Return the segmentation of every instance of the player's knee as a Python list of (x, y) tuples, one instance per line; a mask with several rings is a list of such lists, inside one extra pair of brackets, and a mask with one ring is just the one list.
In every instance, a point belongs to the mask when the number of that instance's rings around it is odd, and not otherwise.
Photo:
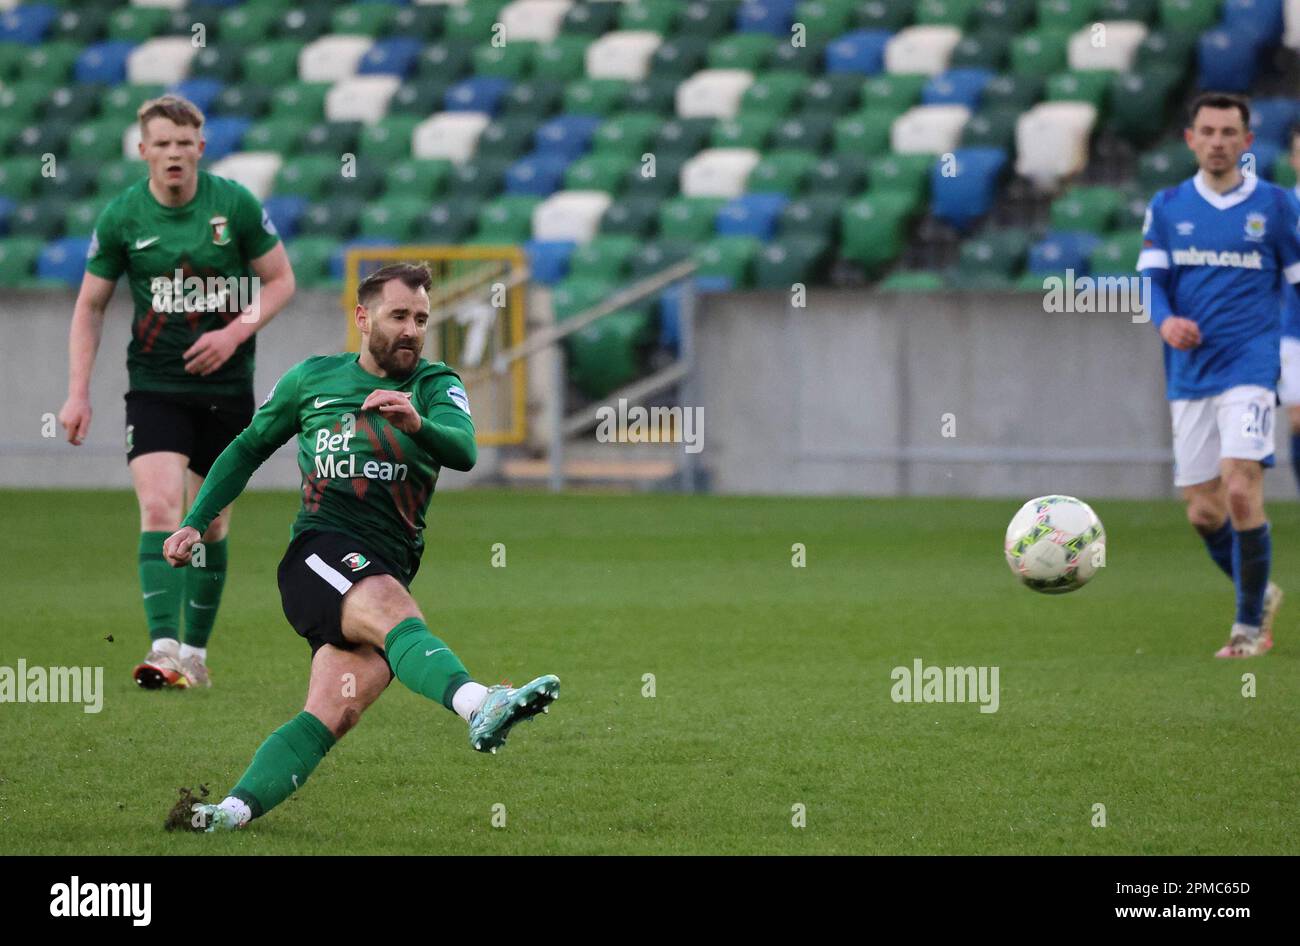
[(173, 531), (178, 528), (181, 520), (181, 505), (179, 500), (162, 495), (140, 497), (140, 508), (143, 531)]
[(1188, 503), (1186, 512), (1189, 523), (1198, 531), (1206, 534), (1214, 532), (1222, 526), (1227, 516), (1227, 511), (1214, 502), (1203, 499), (1197, 499)]

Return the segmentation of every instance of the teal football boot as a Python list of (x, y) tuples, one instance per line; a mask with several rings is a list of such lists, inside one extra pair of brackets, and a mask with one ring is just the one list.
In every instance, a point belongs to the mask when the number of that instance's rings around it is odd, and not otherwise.
[(511, 728), (515, 723), (548, 711), (549, 704), (558, 698), (560, 680), (554, 675), (549, 674), (537, 678), (519, 688), (512, 688), (507, 685), (490, 686), (482, 704), (471, 716), (469, 723), (469, 742), (476, 751), (495, 753), (504, 742)]

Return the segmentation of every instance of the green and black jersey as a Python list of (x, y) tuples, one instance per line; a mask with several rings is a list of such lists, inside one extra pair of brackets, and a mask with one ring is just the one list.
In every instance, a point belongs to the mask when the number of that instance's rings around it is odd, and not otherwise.
[[(445, 365), (421, 359), (413, 373), (404, 379), (381, 378), (363, 370), (355, 353), (312, 357), (288, 370), (276, 384), (247, 427), (217, 459), (183, 524), (203, 532), (215, 516), (240, 493), (255, 469), (279, 447), (296, 434), (303, 503), (293, 526), (293, 536), (310, 529), (340, 532), (362, 539), (410, 579), (415, 574), (424, 546), (425, 515), (442, 465), (468, 471), (477, 459), (474, 432), (467, 398), (459, 376)], [(411, 436), (394, 427), (377, 411), (360, 409), (367, 396), (377, 389), (407, 392), (424, 424)]]
[(255, 196), (237, 182), (200, 171), (195, 197), (181, 208), (161, 205), (149, 190), (147, 177), (131, 186), (107, 205), (97, 221), (85, 268), (94, 275), (111, 281), (126, 273), (134, 305), (132, 336), (128, 351), (130, 390), (238, 395), (252, 389), (256, 336), (250, 337), (219, 370), (207, 376), (187, 374), (182, 355), (203, 333), (224, 327), (253, 301), (250, 262), (271, 250), (279, 240), (275, 228)]

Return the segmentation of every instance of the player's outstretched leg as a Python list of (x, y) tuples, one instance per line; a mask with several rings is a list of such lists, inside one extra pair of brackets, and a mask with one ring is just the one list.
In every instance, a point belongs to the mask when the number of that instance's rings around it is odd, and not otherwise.
[(1262, 492), (1263, 468), (1257, 461), (1225, 459), (1223, 465), (1234, 535), (1233, 552), (1233, 572), (1237, 595), (1237, 612), (1228, 643), (1216, 653), (1217, 657), (1226, 658), (1258, 656), (1272, 648), (1272, 628), (1274, 616), (1281, 601), (1281, 590), (1269, 581), (1271, 562), (1271, 537), (1263, 506)]
[[(388, 663), (375, 649), (364, 644), (348, 651), (325, 643), (314, 656), (307, 700), (303, 711), (273, 732), (257, 751), (249, 767), (220, 804), (195, 804), (190, 824), (191, 829), (210, 832), (238, 828), (268, 812), (305, 784), (311, 773), (339, 739), (355, 725), (364, 711), (380, 696), (391, 680)], [(340, 686), (342, 680), (354, 681), (354, 685)]]

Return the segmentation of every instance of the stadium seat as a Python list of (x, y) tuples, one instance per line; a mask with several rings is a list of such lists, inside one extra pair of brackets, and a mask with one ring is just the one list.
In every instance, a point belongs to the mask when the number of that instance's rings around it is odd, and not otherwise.
[(504, 160), (515, 160), (531, 150), (540, 122), (531, 116), (504, 116), (486, 125), (478, 139), (476, 153)]
[(716, 234), (716, 223), (718, 211), (727, 203), (726, 199), (711, 197), (687, 197), (679, 196), (662, 203), (658, 213), (658, 236), (663, 239), (693, 242), (703, 242)]
[(1135, 145), (1144, 145), (1158, 137), (1162, 133), (1180, 77), (1176, 68), (1165, 64), (1138, 71), (1122, 73), (1113, 77), (1108, 99), (1110, 108), (1108, 124), (1118, 134)]
[(950, 67), (954, 69), (973, 68), (985, 69), (997, 73), (1004, 69), (1008, 60), (1011, 36), (1001, 31), (992, 29), (985, 29), (970, 33), (965, 33), (953, 50), (950, 59)]
[(458, 198), (471, 199), (483, 201), (501, 193), (504, 186), (505, 175), (513, 162), (495, 157), (481, 156), (471, 161), (453, 164), (447, 191)]
[(915, 0), (877, 0), (877, 2), (858, 4), (854, 7), (855, 24), (864, 27), (882, 29), (895, 32), (913, 23), (915, 16)]
[(310, 126), (306, 121), (284, 117), (256, 122), (249, 127), (244, 136), (242, 147), (254, 151), (271, 151), (286, 155), (291, 155), (296, 153)]
[(784, 37), (790, 34), (793, 9), (793, 4), (778, 2), (762, 2), (762, 0), (751, 0), (742, 5), (736, 17), (736, 29), (742, 33), (761, 34)]
[(1018, 75), (1044, 77), (1064, 70), (1068, 64), (1069, 31), (1063, 29), (1051, 28), (1041, 28), (1017, 36), (1012, 42), (1010, 57), (1011, 71)]
[(1143, 235), (1138, 231), (1108, 236), (1093, 249), (1089, 257), (1089, 274), (1095, 276), (1135, 276), (1136, 261), (1142, 248)]
[(789, 202), (783, 211), (779, 223), (779, 233), (782, 238), (800, 235), (836, 239), (840, 213), (845, 204), (841, 197), (812, 194)]
[(624, 106), (631, 110), (644, 111), (659, 114), (671, 111), (675, 106), (678, 79), (670, 77), (660, 77), (652, 76), (643, 82), (635, 83), (628, 88)]
[(726, 36), (716, 40), (710, 44), (706, 58), (707, 68), (714, 70), (734, 70), (756, 72), (762, 68), (765, 61), (770, 57), (772, 48), (778, 43), (772, 36), (739, 33)]
[(566, 341), (571, 381), (585, 396), (594, 399), (603, 398), (632, 381), (643, 371), (641, 352), (653, 339), (651, 306), (647, 303), (637, 307), (613, 312), (570, 336)]
[(188, 75), (190, 63), (198, 50), (187, 37), (159, 37), (148, 40), (133, 48), (127, 57), (126, 72), (128, 81), (132, 83), (150, 83), (173, 84), (181, 82)]
[(336, 242), (328, 238), (306, 238), (300, 237), (286, 242), (286, 250), (293, 268), (296, 283), (303, 288), (311, 289), (320, 288), (331, 280), (329, 272), (330, 261), (336, 247)]
[(723, 237), (751, 237), (764, 242), (776, 234), (778, 219), (789, 199), (783, 195), (775, 193), (750, 193), (731, 199), (718, 211), (716, 225), (717, 235)]
[(743, 111), (734, 119), (719, 120), (714, 125), (708, 143), (714, 147), (727, 148), (746, 148), (763, 149), (771, 137), (773, 130), (780, 120), (778, 115), (760, 111)]
[(1248, 92), (1258, 72), (1259, 58), (1254, 34), (1243, 30), (1213, 29), (1201, 34), (1197, 44), (1198, 77), (1197, 82), (1201, 88), (1233, 92)]
[(324, 105), (330, 85), (325, 83), (305, 83), (293, 81), (277, 87), (271, 98), (271, 116), (275, 118), (290, 117), (312, 123), (324, 117)]
[(655, 32), (630, 30), (610, 32), (598, 38), (585, 49), (584, 60), (586, 75), (593, 79), (614, 79), (628, 81), (642, 81), (650, 75), (652, 62), (656, 61), (656, 53), (663, 42), (663, 37)]
[(313, 237), (328, 237), (336, 241), (346, 240), (356, 233), (360, 217), (365, 205), (362, 201), (350, 198), (324, 198), (311, 204), (299, 219), (299, 232), (302, 236)]
[(416, 202), (432, 200), (446, 192), (452, 168), (451, 161), (444, 159), (408, 159), (392, 163), (385, 173), (385, 194)]
[(564, 93), (564, 84), (556, 80), (544, 79), (534, 79), (515, 83), (508, 92), (499, 112), (503, 117), (522, 116), (543, 120), (557, 111)]
[(690, 242), (667, 240), (657, 240), (643, 243), (633, 255), (629, 263), (629, 276), (634, 279), (642, 279), (653, 275), (667, 268), (690, 258), (695, 250)]
[(497, 77), (474, 77), (457, 83), (448, 91), (444, 106), (449, 111), (463, 111), (495, 114), (509, 89), (510, 84), (509, 80)]
[(358, 75), (394, 75), (400, 77), (411, 75), (416, 69), (422, 46), (420, 40), (407, 36), (382, 38), (369, 48), (361, 59), (357, 69)]
[(1161, 29), (1150, 32), (1139, 48), (1137, 62), (1143, 69), (1161, 65), (1171, 66), (1181, 74), (1188, 66), (1195, 48), (1195, 34), (1176, 32)]
[(1076, 276), (1089, 274), (1089, 258), (1100, 243), (1100, 238), (1093, 233), (1064, 231), (1060, 232), (1049, 232), (1044, 238), (1030, 247), (1026, 268), (1028, 274), (1042, 277), (1058, 274), (1071, 269)]
[[(756, 113), (779, 115), (787, 114), (804, 93), (810, 82), (808, 77), (798, 73), (786, 71), (762, 74), (746, 89), (741, 101), (741, 115)], [(837, 76), (841, 81), (846, 80), (854, 95), (860, 82), (849, 76)], [(827, 82), (826, 88), (831, 88)]]
[(258, 152), (244, 151), (232, 153), (225, 157), (212, 163), (209, 168), (213, 174), (231, 179), (243, 185), (261, 201), (271, 194), (272, 185), (284, 159), (276, 152)]
[(36, 271), (38, 278), (61, 282), (71, 287), (79, 286), (85, 269), (86, 257), (90, 242), (89, 236), (68, 236), (46, 244), (37, 260)]
[(862, 106), (864, 110), (870, 109), (891, 113), (896, 116), (921, 103), (921, 96), (928, 80), (924, 74), (892, 74), (872, 78), (862, 85)]
[(885, 48), (884, 65), (886, 72), (893, 73), (935, 75), (949, 68), (951, 56), (962, 35), (961, 30), (951, 25), (918, 25), (907, 27), (894, 34), (888, 41)]
[(1023, 113), (1018, 121), (1016, 133), (1017, 153), (1016, 172), (1047, 187), (1059, 179), (1074, 174), (1087, 164), (1089, 138), (1098, 118), (1095, 106), (1081, 102), (1044, 102)]
[(296, 195), (313, 200), (321, 196), (334, 177), (340, 174), (341, 166), (338, 159), (322, 155), (303, 155), (283, 165), (277, 175), (272, 191), (277, 195)]
[(752, 267), (763, 242), (755, 237), (743, 235), (720, 235), (699, 247), (692, 256), (697, 265), (695, 277), (702, 290), (727, 291), (749, 287), (752, 282)]
[(754, 80), (754, 74), (744, 69), (706, 69), (698, 72), (678, 85), (675, 94), (676, 115), (682, 118), (700, 117), (719, 118), (732, 118), (738, 113), (743, 96)]
[(121, 7), (110, 15), (108, 25), (108, 35), (110, 39), (138, 43), (160, 34), (166, 29), (171, 16), (167, 10), (157, 7), (135, 4)]
[(225, 84), (211, 108), (217, 114), (238, 116), (254, 120), (260, 119), (269, 111), (271, 99), (274, 90), (263, 85), (251, 83)]
[(1104, 236), (1116, 224), (1123, 199), (1121, 192), (1114, 188), (1102, 186), (1074, 187), (1052, 203), (1050, 214), (1050, 225), (1053, 230), (1064, 231), (1084, 231)]
[(1144, 23), (1136, 22), (1112, 21), (1099, 24), (1104, 30), (1104, 42), (1097, 44), (1095, 27), (1081, 28), (1070, 37), (1067, 48), (1067, 58), (1068, 68), (1075, 71), (1102, 70), (1121, 72), (1130, 70), (1135, 66), (1139, 49), (1149, 31)]
[(329, 31), (332, 8), (327, 5), (316, 5), (300, 4), (282, 13), (272, 32), (282, 38), (296, 41), (303, 44), (315, 39)]
[(834, 128), (834, 116), (809, 112), (805, 112), (792, 117), (788, 117), (778, 122), (772, 130), (770, 138), (771, 144), (774, 148), (783, 149), (798, 148), (819, 151), (823, 150), (832, 139)]
[(1055, 28), (1074, 30), (1082, 29), (1096, 20), (1097, 0), (1037, 0), (1037, 19), (1040, 24), (1050, 24)]
[(700, 152), (686, 162), (681, 171), (681, 194), (688, 196), (735, 197), (744, 192), (745, 182), (760, 159), (759, 153), (751, 149), (724, 149), (710, 148)]
[(338, 7), (332, 15), (330, 25), (332, 34), (336, 34), (374, 38), (385, 34), (396, 11), (394, 5), (386, 3), (354, 3)]
[(425, 206), (396, 195), (382, 199), (364, 207), (359, 218), (359, 233), (364, 238), (387, 238), (397, 243), (408, 242), (413, 238), (417, 222), (425, 211)]
[(764, 69), (771, 70), (794, 71), (814, 75), (823, 73), (824, 50), (827, 42), (821, 39), (810, 38), (804, 46), (797, 46), (789, 42), (778, 43), (770, 52), (764, 63)]
[(1164, 188), (1176, 185), (1196, 173), (1197, 165), (1195, 157), (1182, 141), (1175, 141), (1142, 154), (1139, 158), (1137, 180), (1138, 186), (1147, 193), (1151, 194)]
[(1250, 129), (1256, 137), (1256, 141), (1264, 141), (1279, 147), (1288, 146), (1287, 136), (1290, 129), (1300, 118), (1300, 99), (1279, 97), (1271, 98), (1254, 98), (1250, 104)]
[(539, 198), (549, 196), (562, 187), (565, 173), (571, 161), (566, 155), (554, 153), (534, 152), (513, 162), (507, 170), (505, 178), (505, 194), (524, 195)]
[[(74, 201), (69, 206), (65, 216), (63, 232), (70, 237), (87, 237), (91, 235), (100, 214), (110, 198), (102, 196), (97, 196)], [(7, 231), (8, 217), (12, 211), (12, 207), (5, 208), (6, 198), (0, 198), (0, 236)]]
[(331, 122), (354, 121), (372, 123), (379, 122), (386, 115), (389, 103), (401, 84), (401, 80), (397, 75), (377, 75), (350, 76), (333, 83), (326, 96), (324, 106), (326, 119)]
[(11, 235), (37, 238), (47, 242), (62, 235), (68, 211), (72, 203), (71, 199), (59, 196), (42, 196), (37, 199), (32, 199), (18, 203), (11, 216), (8, 229)]
[(277, 40), (260, 44), (246, 50), (242, 59), (242, 76), (254, 78), (264, 84), (278, 86), (297, 81), (316, 83), (336, 81), (332, 77), (317, 79), (300, 76), (299, 58), (305, 47), (300, 42), (292, 40)]
[(555, 41), (539, 48), (533, 63), (533, 77), (560, 80), (570, 80), (582, 77), (585, 73), (585, 58), (586, 50), (592, 41), (592, 37), (560, 35)]
[(961, 282), (968, 285), (977, 277), (984, 274), (993, 274), (1002, 282), (1009, 282), (1023, 270), (1030, 243), (1028, 232), (1019, 228), (988, 229), (962, 242), (955, 272)]
[(838, 154), (819, 158), (813, 155), (813, 162), (803, 177), (803, 185), (806, 192), (821, 195), (833, 196), (838, 195), (846, 199), (861, 193), (867, 185), (869, 160), (864, 154)]
[(641, 243), (634, 237), (623, 235), (600, 235), (574, 250), (568, 261), (568, 275), (580, 279), (593, 279), (615, 284), (623, 281), (628, 272), (631, 258)]
[(511, 41), (503, 45), (484, 44), (477, 47), (472, 54), (475, 75), (479, 77), (492, 77), (505, 79), (513, 82), (524, 79), (530, 74), (537, 51), (536, 44), (524, 41)]
[[(127, 81), (127, 61), (135, 44), (126, 40), (109, 40), (85, 47), (75, 59), (74, 77), (78, 83), (112, 85)], [(55, 75), (66, 71), (58, 60), (47, 58), (48, 71), (43, 62), (40, 67), (24, 68), (25, 74), (32, 74), (35, 68), (39, 68), (45, 75)], [(38, 56), (51, 57), (55, 44), (46, 44), (34, 51)]]
[(22, 288), (29, 287), (34, 283), (36, 262), (45, 246), (44, 239), (23, 236), (11, 237), (0, 239), (0, 286), (12, 288)]
[[(851, 112), (858, 108), (862, 101), (863, 84), (859, 76), (846, 74), (826, 75), (804, 80), (800, 88), (802, 93), (800, 103), (803, 110), (842, 114)], [(776, 75), (770, 73), (760, 78), (760, 84), (770, 84), (776, 80)], [(785, 81), (793, 85), (795, 73), (785, 73), (791, 77)]]
[(418, 79), (414, 80), (404, 80), (388, 102), (388, 115), (407, 114), (422, 118), (427, 117), (441, 110), (451, 83), (447, 81), (435, 79)]
[(929, 153), (934, 154), (948, 152), (954, 149), (960, 140), (963, 127), (970, 117), (970, 110), (963, 105), (921, 105), (910, 109), (894, 121), (891, 130), (890, 142), (892, 150), (905, 154)]
[(464, 241), (472, 234), (476, 227), (477, 212), (479, 204), (476, 200), (457, 197), (436, 202), (423, 208), (416, 222), (413, 239), (441, 244), (452, 244)]
[(459, 163), (467, 162), (475, 156), (481, 135), (491, 122), (489, 113), (470, 111), (450, 111), (436, 114), (416, 126), (412, 138), (412, 157), (426, 159), (444, 159)]
[(601, 191), (561, 191), (538, 203), (531, 217), (532, 234), (535, 239), (551, 241), (561, 240), (584, 244), (592, 240), (598, 232), (602, 217), (612, 204), (609, 194)]
[(602, 35), (614, 29), (616, 25), (620, 6), (612, 3), (579, 3), (572, 6), (565, 15), (561, 29), (562, 34), (580, 34), (594, 37)]
[(1111, 81), (1110, 73), (1097, 71), (1085, 72), (1071, 72), (1059, 73), (1050, 77), (1047, 84), (1047, 101), (1086, 102), (1096, 109), (1098, 116), (1104, 115), (1107, 107), (1107, 99)]
[(1221, 20), (1223, 27), (1231, 31), (1253, 34), (1256, 46), (1261, 52), (1277, 45), (1285, 32), (1283, 0), (1224, 0)]
[(309, 206), (308, 199), (295, 195), (274, 195), (263, 200), (263, 208), (282, 239), (288, 241), (297, 236), (299, 221)]
[(593, 151), (597, 154), (612, 154), (639, 159), (653, 139), (662, 121), (658, 116), (645, 112), (623, 112), (603, 122), (593, 139)]
[(1207, 30), (1214, 25), (1218, 14), (1219, 0), (1159, 0), (1161, 28), (1195, 34)]
[(297, 61), (298, 79), (307, 82), (336, 82), (355, 75), (362, 59), (373, 43), (368, 36), (329, 34), (306, 44), (299, 53)]
[(834, 125), (832, 150), (836, 154), (872, 154), (889, 150), (893, 123), (897, 115), (889, 111), (867, 109), (837, 120)]
[(616, 197), (624, 189), (629, 161), (627, 157), (609, 153), (589, 155), (574, 161), (566, 168), (563, 184), (565, 190), (599, 190)]
[(207, 161), (216, 161), (240, 149), (243, 136), (251, 123), (247, 118), (229, 116), (217, 116), (207, 120), (204, 125), (205, 150), (203, 155)]
[(753, 266), (753, 285), (757, 288), (779, 289), (787, 291), (796, 283), (808, 284), (822, 281), (829, 258), (830, 241), (820, 236), (795, 235), (774, 239), (762, 245)]
[(563, 101), (563, 112), (572, 115), (590, 115), (606, 117), (618, 111), (627, 92), (627, 82), (620, 79), (581, 79), (567, 84)]
[(990, 210), (996, 198), (999, 180), (1009, 160), (1006, 151), (994, 148), (963, 148), (952, 152), (953, 160), (936, 162), (932, 167), (930, 175), (931, 207), (934, 216), (961, 231), (967, 230)]
[(922, 90), (922, 103), (926, 105), (963, 105), (973, 113), (979, 109), (983, 89), (994, 75), (988, 69), (951, 69), (930, 78)]
[(845, 206), (840, 221), (841, 254), (844, 258), (861, 264), (868, 275), (879, 275), (885, 267), (901, 254), (906, 231), (914, 206), (910, 195), (879, 193), (858, 199)]
[(657, 211), (660, 204), (659, 199), (653, 196), (624, 196), (611, 204), (602, 217), (600, 223), (600, 233), (606, 235), (616, 235), (629, 236), (639, 239), (647, 238), (653, 230)]
[(961, 140), (962, 147), (987, 147), (998, 148), (1009, 152), (1014, 146), (1016, 125), (1022, 110), (1017, 108), (998, 107), (986, 109), (975, 115), (963, 126)]
[(446, 42), (436, 42), (423, 47), (415, 66), (415, 79), (434, 79), (446, 82), (453, 82), (466, 76), (472, 66), (472, 48), (462, 44), (454, 44)]
[(624, 183), (624, 196), (637, 197), (654, 197), (661, 200), (668, 198), (680, 192), (679, 184), (681, 173), (687, 159), (672, 154), (656, 156), (652, 154), (649, 161), (638, 161), (629, 171)]
[(0, 14), (0, 42), (11, 42), (24, 45), (36, 45), (43, 41), (51, 29), (58, 15), (57, 9), (53, 6), (42, 4), (24, 4)]
[(842, 36), (827, 45), (825, 52), (825, 64), (827, 74), (846, 73), (864, 75), (874, 75), (882, 71), (885, 65), (885, 50), (894, 35), (884, 30), (859, 30)]
[(568, 276), (570, 260), (575, 249), (575, 243), (564, 241), (550, 241), (528, 240), (521, 244), (528, 260), (530, 279), (535, 283), (548, 286), (554, 285)]
[(148, 167), (137, 156), (130, 160), (118, 159), (102, 163), (96, 175), (96, 194), (115, 196), (127, 187), (146, 176)]
[(783, 149), (767, 153), (750, 173), (745, 186), (748, 191), (790, 196), (800, 193), (804, 186), (803, 182), (817, 163), (817, 153), (809, 150)]
[(994, 77), (984, 88), (982, 98), (983, 108), (1014, 108), (1020, 111), (1025, 111), (1041, 99), (1046, 82), (1042, 77), (1032, 76), (1015, 76), (1008, 73)]
[(539, 153), (573, 159), (586, 152), (597, 129), (601, 123), (601, 119), (595, 116), (565, 115), (550, 120), (539, 127), (536, 134), (536, 147)]

